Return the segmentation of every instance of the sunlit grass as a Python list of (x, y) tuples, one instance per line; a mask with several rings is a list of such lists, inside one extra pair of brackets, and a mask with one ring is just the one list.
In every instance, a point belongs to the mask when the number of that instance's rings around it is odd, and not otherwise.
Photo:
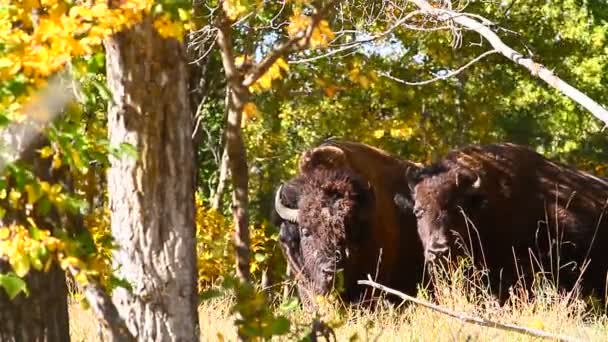
[[(537, 289), (530, 300), (514, 295), (513, 300), (501, 306), (480, 287), (471, 286), (471, 279), (464, 278), (461, 273), (456, 272), (451, 278), (438, 282), (433, 301), (447, 308), (504, 323), (511, 323), (564, 335), (583, 341), (608, 341), (608, 321), (605, 315), (592, 315), (586, 311), (584, 303), (580, 300), (574, 300), (550, 288)], [(323, 302), (318, 313), (323, 320), (333, 326), (338, 341), (358, 340), (363, 341), (539, 341), (540, 339), (516, 333), (478, 326), (462, 322), (416, 305), (394, 306), (381, 301), (373, 309), (358, 307), (347, 307), (334, 303)], [(234, 316), (229, 313), (234, 300), (230, 295), (207, 300), (199, 307), (199, 317), (201, 329), (201, 341), (236, 341), (236, 330), (233, 325)], [(72, 304), (70, 308), (72, 337), (76, 341), (98, 341), (96, 321), (90, 312), (81, 308), (78, 304)], [(292, 340), (297, 336), (301, 337), (310, 326), (313, 315), (299, 308), (286, 313), (279, 310), (280, 303), (274, 303), (277, 313), (285, 314), (293, 322), (294, 334), (276, 340)]]

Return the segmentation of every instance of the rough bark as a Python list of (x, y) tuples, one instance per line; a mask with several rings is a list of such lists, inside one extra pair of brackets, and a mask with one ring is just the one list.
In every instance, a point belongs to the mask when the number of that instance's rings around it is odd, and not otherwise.
[(194, 152), (192, 140), (192, 121), (187, 90), (187, 71), (183, 46), (175, 39), (165, 39), (158, 35), (148, 18), (131, 29), (117, 34), (104, 42), (107, 55), (107, 70), (108, 84), (113, 96), (108, 118), (109, 140), (114, 147), (127, 142), (137, 149), (138, 156), (112, 157), (108, 177), (108, 186), (112, 234), (119, 247), (113, 256), (120, 276), (132, 285), (132, 289), (119, 288), (114, 291), (113, 300), (131, 332), (139, 341), (198, 341), (194, 207)]
[[(69, 341), (69, 325), (67, 299), (67, 288), (65, 280), (65, 274), (56, 264), (47, 272), (32, 271), (25, 277), (30, 295), (26, 296), (22, 293), (11, 301), (4, 290), (0, 288), (0, 341), (7, 342), (17, 341), (40, 342), (58, 342)], [(8, 272), (8, 265), (0, 260), (0, 273)]]
[[(26, 297), (22, 292), (11, 301), (4, 290), (0, 287), (0, 341), (43, 341), (47, 342), (62, 341), (69, 341), (69, 325), (67, 301), (67, 289), (65, 273), (56, 265), (46, 272), (40, 272), (32, 269), (25, 278), (30, 295)], [(52, 181), (57, 179), (57, 175), (52, 172), (48, 160), (41, 160), (36, 150), (47, 144), (46, 137), (40, 134), (39, 125), (27, 121), (20, 124), (15, 124), (4, 130), (0, 136), (1, 143), (6, 149), (2, 151), (5, 160), (0, 161), (0, 165), (4, 168), (5, 163), (19, 161), (24, 162), (31, 166), (30, 170), (37, 176), (46, 181)], [(26, 218), (23, 211), (10, 210), (4, 201), (0, 206), (8, 210), (0, 222), (0, 226), (11, 224), (26, 224)], [(43, 218), (35, 217), (36, 222), (46, 222), (50, 225), (59, 221), (55, 213)], [(0, 257), (0, 273), (5, 273), (11, 271), (10, 265)]]

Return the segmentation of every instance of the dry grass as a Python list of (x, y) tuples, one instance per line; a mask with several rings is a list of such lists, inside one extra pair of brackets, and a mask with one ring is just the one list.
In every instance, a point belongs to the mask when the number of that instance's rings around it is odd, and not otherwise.
[[(373, 310), (352, 307), (348, 308), (334, 304), (322, 303), (319, 313), (325, 322), (338, 322), (335, 331), (338, 341), (347, 341), (353, 338), (362, 341), (538, 341), (541, 339), (464, 323), (418, 306), (408, 305), (400, 308), (382, 302)], [(511, 304), (500, 306), (489, 296), (480, 291), (473, 291), (466, 285), (467, 279), (439, 283), (435, 302), (445, 307), (505, 323), (514, 323), (559, 334), (564, 334), (583, 341), (608, 341), (608, 319), (604, 316), (594, 316), (585, 312), (583, 303), (579, 301), (572, 301), (550, 289), (539, 290), (532, 301), (516, 300)], [(234, 317), (228, 314), (233, 301), (232, 297), (221, 297), (205, 301), (200, 307), (199, 314), (201, 329), (201, 341), (236, 340), (235, 328), (233, 326)], [(77, 304), (73, 304), (70, 311), (72, 336), (74, 341), (98, 341), (96, 321), (90, 312), (83, 309)], [(292, 340), (301, 335), (312, 320), (312, 316), (299, 308), (286, 314), (300, 329), (294, 335), (276, 340)]]

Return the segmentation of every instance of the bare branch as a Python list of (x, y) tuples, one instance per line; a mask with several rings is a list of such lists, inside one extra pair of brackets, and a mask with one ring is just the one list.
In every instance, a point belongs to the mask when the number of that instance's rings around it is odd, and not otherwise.
[(372, 287), (399, 297), (405, 301), (409, 301), (424, 307), (459, 320), (464, 322), (478, 325), (527, 335), (542, 338), (567, 342), (579, 342), (580, 340), (567, 336), (549, 333), (541, 330), (524, 327), (518, 325), (507, 323), (500, 323), (487, 319), (448, 309), (440, 306), (408, 295), (380, 284), (372, 280), (370, 275), (368, 275), (368, 280), (359, 280), (358, 284), (370, 286)]
[[(396, 29), (402, 25), (406, 25), (408, 27), (414, 27), (404, 23), (409, 20), (415, 16), (423, 13), (420, 11), (414, 11), (400, 19), (383, 32), (379, 33), (368, 38), (362, 39), (342, 45), (341, 47), (321, 55), (303, 59), (293, 60), (289, 61), (290, 64), (298, 64), (311, 62), (317, 60), (331, 56), (347, 50), (352, 49), (366, 43), (372, 42), (380, 39), (390, 34)], [(354, 33), (359, 32), (357, 31), (353, 31)]]
[(388, 78), (402, 84), (415, 86), (418, 85), (424, 85), (432, 83), (440, 80), (444, 80), (452, 77), (458, 74), (477, 62), (487, 56), (498, 52), (500, 51), (495, 50), (491, 50), (483, 53), (459, 68), (448, 73), (444, 75), (437, 76), (431, 79), (422, 81), (412, 82), (406, 81), (393, 76), (388, 73), (381, 72), (380, 75)]
[(462, 26), (478, 33), (482, 36), (497, 50), (503, 55), (514, 62), (523, 66), (529, 70), (533, 76), (538, 77), (591, 112), (596, 117), (608, 125), (608, 111), (599, 104), (577, 89), (565, 82), (544, 66), (535, 62), (530, 58), (525, 57), (520, 53), (505, 44), (496, 33), (493, 32), (486, 24), (491, 22), (486, 19), (477, 15), (474, 16), (477, 20), (471, 15), (463, 13), (457, 13), (450, 10), (442, 9), (433, 7), (430, 3), (425, 0), (410, 0), (415, 4), (425, 13), (441, 21), (450, 20)]

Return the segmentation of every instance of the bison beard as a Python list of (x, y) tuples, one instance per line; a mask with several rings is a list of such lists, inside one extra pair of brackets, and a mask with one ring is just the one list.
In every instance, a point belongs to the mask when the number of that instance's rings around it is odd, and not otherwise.
[(300, 271), (296, 276), (299, 292), (304, 304), (312, 304), (313, 295), (326, 294), (333, 289), (341, 290), (341, 297), (348, 302), (366, 300), (365, 288), (355, 283), (358, 279), (366, 279), (367, 273), (376, 276), (379, 282), (413, 295), (422, 278), (423, 260), (422, 249), (415, 227), (415, 219), (411, 211), (405, 212), (398, 211), (392, 200), (397, 190), (407, 183), (399, 176), (409, 167), (415, 167), (411, 163), (400, 160), (370, 146), (355, 143), (332, 141), (304, 153), (300, 163), (300, 175), (279, 188), (275, 197), (275, 212), (280, 230), (280, 243), (291, 269)]
[(427, 261), (439, 260), (448, 251), (454, 256), (465, 252), (474, 258), (474, 263), (488, 268), (493, 290), (504, 300), (509, 287), (519, 280), (529, 287), (532, 283), (534, 274), (542, 271), (561, 288), (570, 289), (579, 284), (583, 294), (594, 293), (604, 300), (608, 261), (602, 249), (608, 247), (608, 220), (603, 217), (608, 197), (608, 181), (551, 161), (524, 147), (512, 144), (498, 144), (483, 146), (473, 146), (452, 152), (435, 165), (408, 175), (413, 198), (413, 209), (418, 221), (418, 231), (423, 244)]

